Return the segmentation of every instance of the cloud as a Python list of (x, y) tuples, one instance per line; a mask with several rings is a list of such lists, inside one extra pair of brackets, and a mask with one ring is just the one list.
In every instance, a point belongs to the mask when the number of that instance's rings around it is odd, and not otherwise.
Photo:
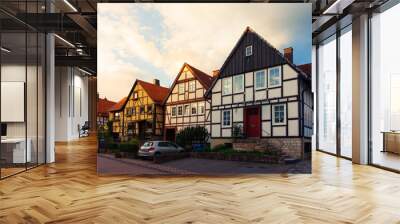
[[(207, 73), (220, 67), (247, 26), (251, 27), (277, 48), (281, 50), (286, 47), (294, 46), (296, 61), (296, 49), (307, 49), (308, 44), (311, 53), (311, 8), (305, 4), (193, 4), (108, 4), (99, 4), (98, 29), (98, 72), (99, 92), (112, 99), (121, 98), (127, 94), (136, 78), (149, 81), (157, 77), (163, 85), (170, 85), (183, 63), (187, 62)], [(117, 85), (119, 89), (113, 90)]]

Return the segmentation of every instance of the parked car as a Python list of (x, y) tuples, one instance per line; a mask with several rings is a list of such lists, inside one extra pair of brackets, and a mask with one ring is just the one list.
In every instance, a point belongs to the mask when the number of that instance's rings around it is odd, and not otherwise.
[(141, 157), (149, 157), (158, 156), (164, 154), (172, 153), (177, 152), (183, 152), (184, 150), (185, 149), (172, 142), (166, 141), (146, 141), (140, 148), (138, 152), (138, 156)]

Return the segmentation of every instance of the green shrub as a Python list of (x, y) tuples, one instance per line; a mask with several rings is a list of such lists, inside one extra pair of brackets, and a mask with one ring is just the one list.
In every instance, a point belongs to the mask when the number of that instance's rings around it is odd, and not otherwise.
[(220, 152), (221, 151), (225, 151), (231, 149), (233, 149), (224, 144), (220, 144), (215, 146), (212, 148), (212, 151), (216, 151)]
[(133, 138), (131, 139), (126, 143), (132, 144), (139, 145), (140, 143), (138, 139), (137, 138)]
[(190, 146), (191, 148), (192, 144), (194, 144), (198, 143), (203, 144), (207, 142), (209, 137), (209, 134), (206, 128), (198, 126), (194, 127), (188, 127), (183, 129), (177, 133), (176, 137), (176, 141), (178, 145), (185, 146)]
[(111, 142), (107, 142), (107, 148), (111, 150), (119, 149), (119, 144), (118, 144), (114, 142), (110, 141)]
[(137, 152), (139, 148), (138, 144), (124, 143), (120, 143), (119, 148), (121, 152), (126, 152), (135, 153)]

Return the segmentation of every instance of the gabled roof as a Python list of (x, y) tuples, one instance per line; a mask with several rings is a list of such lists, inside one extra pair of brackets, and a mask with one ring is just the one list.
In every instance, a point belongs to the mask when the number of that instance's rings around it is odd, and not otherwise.
[(179, 77), (183, 71), (185, 67), (187, 67), (195, 78), (201, 83), (206, 90), (208, 90), (210, 87), (214, 79), (213, 78), (213, 77), (196, 68), (189, 64), (185, 62), (181, 68), (173, 83), (170, 88), (168, 93), (164, 100), (163, 104), (165, 104), (168, 97), (171, 93), (172, 93), (173, 89), (178, 81)]
[(123, 109), (125, 104), (126, 104), (128, 97), (125, 97), (123, 98), (115, 104), (109, 109), (109, 112), (113, 112), (120, 111)]
[(168, 94), (169, 90), (168, 88), (160, 86), (147, 82), (140, 80), (136, 80), (136, 81), (132, 89), (133, 90), (136, 85), (136, 84), (140, 84), (146, 92), (151, 99), (156, 103), (162, 103)]
[(191, 72), (199, 81), (203, 86), (206, 90), (207, 89), (211, 86), (213, 79), (213, 77), (194, 67), (187, 63), (184, 63), (184, 67), (183, 65), (182, 70), (187, 64), (187, 66)]
[(210, 92), (210, 91), (217, 81), (221, 76), (222, 74), (223, 76), (226, 68), (227, 68), (228, 64), (237, 51), (241, 44), (244, 40), (248, 34), (250, 34), (257, 38), (261, 40), (263, 44), (265, 44), (268, 48), (272, 50), (274, 54), (274, 60), (277, 60), (285, 64), (287, 64), (291, 67), (297, 72), (301, 75), (306, 78), (308, 78), (308, 76), (294, 64), (285, 57), (284, 56), (281, 52), (274, 47), (266, 40), (261, 36), (249, 27), (246, 27), (245, 31), (243, 33), (237, 42), (225, 61), (220, 69), (220, 70), (219, 74), (217, 79), (216, 77), (210, 87), (205, 94), (206, 97)]
[(107, 115), (109, 110), (110, 110), (110, 108), (114, 106), (116, 103), (117, 102), (110, 101), (106, 98), (102, 99), (103, 98), (99, 98), (97, 104), (97, 112), (98, 114), (102, 114)]
[(312, 66), (312, 64), (310, 63), (306, 64), (297, 65), (297, 67), (305, 73), (308, 77), (309, 78), (311, 78)]

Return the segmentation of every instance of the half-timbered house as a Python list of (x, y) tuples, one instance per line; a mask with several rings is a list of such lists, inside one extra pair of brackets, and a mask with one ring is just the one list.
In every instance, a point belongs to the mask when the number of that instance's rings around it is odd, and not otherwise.
[(305, 149), (311, 148), (312, 122), (313, 98), (311, 90), (311, 80), (309, 76), (293, 63), (293, 48), (286, 48), (283, 55), (262, 37), (251, 29), (247, 27), (221, 68), (218, 78), (214, 80), (206, 95), (210, 101), (211, 115), (209, 119), (211, 127), (211, 146), (229, 142), (242, 142), (236, 145), (249, 150), (258, 145), (278, 148), (288, 155), (295, 158), (303, 158)]
[(120, 119), (124, 117), (124, 106), (127, 100), (127, 97), (124, 97), (110, 108), (109, 111), (109, 121), (113, 122), (112, 123), (112, 132), (114, 136), (115, 137), (119, 137), (123, 130), (123, 119)]
[(117, 103), (112, 101), (111, 101), (106, 98), (98, 98), (97, 101), (97, 126), (99, 127), (105, 125), (106, 125), (109, 120), (109, 116), (110, 116), (109, 110)]
[(168, 88), (160, 86), (159, 80), (155, 79), (153, 83), (146, 82), (141, 80), (136, 80), (123, 107), (122, 122), (121, 136), (125, 138), (136, 137), (140, 139), (151, 139), (153, 140), (162, 139), (163, 133), (164, 112), (162, 104), (168, 93)]
[(206, 108), (209, 108), (209, 102), (205, 100), (204, 95), (212, 83), (213, 78), (207, 74), (192, 66), (186, 63), (183, 64), (170, 89), (169, 93), (164, 102), (165, 108), (165, 121), (164, 136), (166, 140), (174, 141), (177, 132), (185, 127), (194, 126), (203, 126), (209, 130), (209, 122), (207, 122), (207, 118), (209, 115), (209, 111), (206, 112)]

